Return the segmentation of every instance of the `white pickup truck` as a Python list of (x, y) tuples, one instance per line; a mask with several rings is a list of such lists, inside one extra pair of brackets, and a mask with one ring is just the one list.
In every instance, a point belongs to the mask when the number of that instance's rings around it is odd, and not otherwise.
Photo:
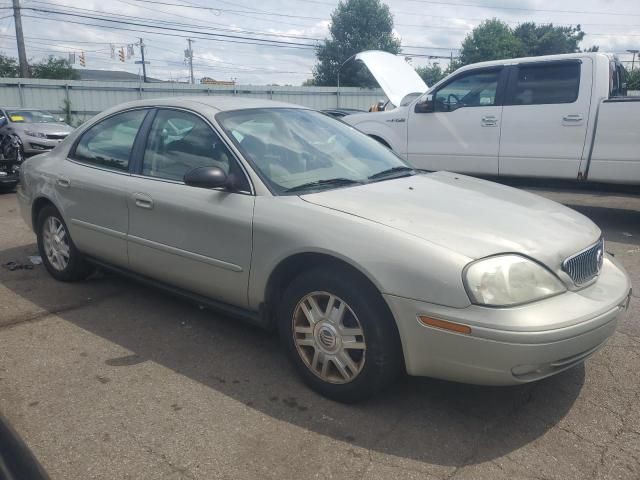
[(584, 180), (598, 182), (640, 184), (640, 97), (626, 97), (623, 68), (616, 58), (603, 53), (584, 53), (513, 59), (472, 64), (461, 68), (430, 88), (420, 86), (412, 68), (391, 55), (380, 52), (364, 52), (357, 57), (367, 65), (396, 107), (382, 112), (347, 115), (343, 120), (387, 145), (417, 168), (428, 170), (446, 170), (475, 175), (537, 177)]

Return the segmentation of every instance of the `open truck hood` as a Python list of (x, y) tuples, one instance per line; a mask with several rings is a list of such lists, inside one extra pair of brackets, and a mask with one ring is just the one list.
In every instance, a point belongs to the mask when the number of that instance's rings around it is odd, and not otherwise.
[(422, 93), (427, 91), (428, 87), (412, 66), (407, 63), (403, 58), (383, 51), (373, 50), (358, 53), (354, 58), (358, 61), (362, 61), (374, 77), (389, 99), (396, 106), (400, 106), (402, 99), (407, 95), (413, 93)]

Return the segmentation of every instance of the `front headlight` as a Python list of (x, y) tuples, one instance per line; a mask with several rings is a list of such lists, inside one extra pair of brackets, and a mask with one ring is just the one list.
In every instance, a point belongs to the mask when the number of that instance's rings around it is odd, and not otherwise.
[(544, 267), (527, 258), (513, 254), (506, 254), (475, 261), (466, 267), (464, 275), (465, 286), (473, 303), (491, 306), (511, 306), (531, 302), (562, 293), (567, 290), (558, 278)]
[(29, 136), (39, 138), (46, 138), (46, 134), (42, 132), (31, 131), (29, 130), (24, 130), (24, 133)]

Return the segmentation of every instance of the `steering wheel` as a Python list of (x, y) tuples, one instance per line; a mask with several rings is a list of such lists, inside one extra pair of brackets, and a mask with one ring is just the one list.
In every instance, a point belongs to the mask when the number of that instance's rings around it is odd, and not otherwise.
[(449, 93), (447, 99), (447, 105), (450, 112), (451, 110), (451, 106), (452, 104), (451, 99), (454, 98), (455, 100), (455, 104), (456, 106), (459, 102), (460, 104), (460, 99), (455, 94), (451, 93)]

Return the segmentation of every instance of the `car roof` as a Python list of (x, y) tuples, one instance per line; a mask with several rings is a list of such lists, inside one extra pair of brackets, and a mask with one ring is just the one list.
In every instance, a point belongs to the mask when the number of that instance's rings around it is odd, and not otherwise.
[(470, 64), (460, 68), (455, 72), (461, 72), (466, 70), (479, 68), (482, 67), (487, 67), (507, 65), (515, 65), (521, 63), (539, 62), (563, 60), (568, 60), (586, 58), (608, 57), (607, 54), (599, 52), (596, 53), (586, 52), (579, 53), (563, 54), (533, 57), (526, 57), (506, 59), (489, 61)]
[(146, 106), (159, 106), (188, 107), (193, 108), (199, 106), (206, 106), (221, 111), (261, 108), (290, 108), (305, 109), (306, 107), (289, 103), (263, 99), (242, 97), (213, 95), (209, 96), (203, 95), (196, 95), (192, 96), (182, 96), (158, 98), (134, 101), (121, 104), (115, 108), (119, 109)]

